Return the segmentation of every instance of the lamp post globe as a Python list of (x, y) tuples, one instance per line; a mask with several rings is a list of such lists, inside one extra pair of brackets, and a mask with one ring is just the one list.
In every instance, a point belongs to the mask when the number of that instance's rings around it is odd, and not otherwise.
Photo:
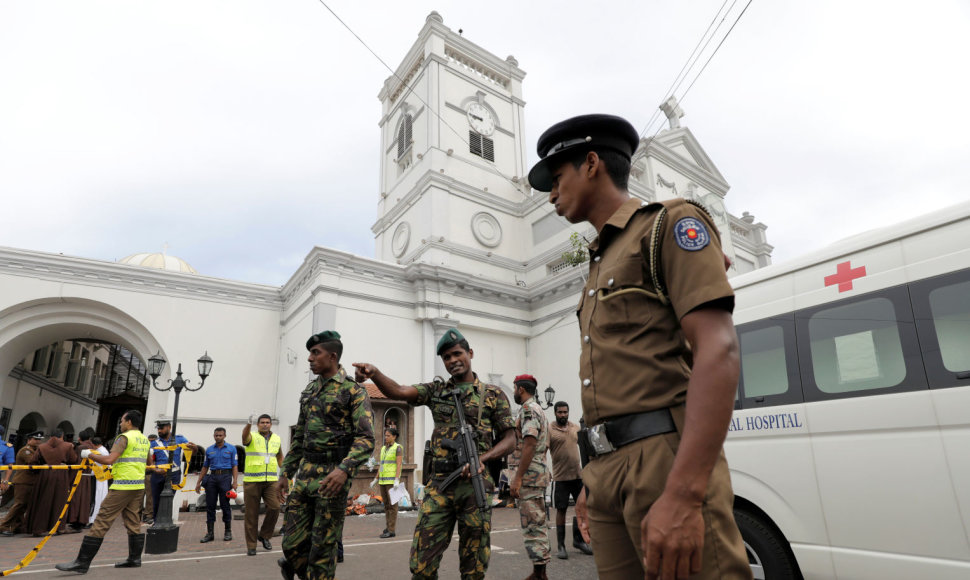
[(545, 408), (548, 408), (552, 406), (555, 399), (555, 395), (556, 393), (554, 389), (549, 385), (544, 391), (544, 395), (546, 406), (545, 404)]

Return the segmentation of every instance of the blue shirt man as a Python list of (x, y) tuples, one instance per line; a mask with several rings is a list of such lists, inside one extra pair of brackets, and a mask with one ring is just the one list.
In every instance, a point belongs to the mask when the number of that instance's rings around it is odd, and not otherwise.
[(209, 468), (209, 470), (230, 470), (234, 467), (237, 467), (237, 454), (235, 446), (230, 445), (223, 442), (221, 446), (217, 444), (213, 444), (206, 449), (206, 455), (203, 466)]
[[(174, 450), (166, 450), (162, 448), (178, 444), (191, 444), (183, 435), (171, 436), (171, 421), (164, 419), (156, 421), (158, 439), (150, 443), (155, 465), (173, 464), (171, 471), (171, 483), (181, 483), (182, 476), (181, 471), (182, 447)], [(163, 489), (165, 478), (165, 470), (157, 470), (152, 473), (150, 484), (153, 501), (153, 519), (157, 517), (157, 512), (159, 508), (159, 498)]]
[(226, 431), (221, 426), (214, 430), (213, 437), (216, 443), (206, 448), (206, 457), (195, 489), (196, 493), (200, 493), (200, 489), (204, 486), (206, 490), (207, 520), (207, 532), (200, 543), (213, 542), (216, 504), (217, 500), (221, 508), (225, 530), (224, 541), (232, 540), (231, 527), (232, 518), (230, 499), (228, 495), (230, 491), (235, 492), (237, 485), (238, 470), (236, 450), (234, 446), (225, 442)]
[[(14, 465), (16, 454), (13, 443), (3, 442), (4, 427), (0, 424), (0, 466), (9, 465)], [(10, 479), (12, 471), (6, 470), (0, 473), (0, 494), (5, 494), (8, 487), (7, 481)], [(13, 498), (12, 491), (9, 497)]]
[(15, 461), (15, 453), (14, 446), (12, 443), (4, 442), (3, 441), (4, 428), (0, 425), (0, 465), (13, 465)]

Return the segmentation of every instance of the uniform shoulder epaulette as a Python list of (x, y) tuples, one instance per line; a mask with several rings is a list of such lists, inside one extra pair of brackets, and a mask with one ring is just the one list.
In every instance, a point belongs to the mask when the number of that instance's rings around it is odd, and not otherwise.
[(671, 199), (647, 204), (641, 207), (661, 206), (669, 210), (682, 205), (691, 205), (699, 209), (713, 221), (713, 215), (706, 205), (697, 200), (681, 198), (680, 197)]
[(651, 280), (662, 304), (668, 304), (669, 300), (667, 296), (665, 285), (660, 276), (660, 251), (663, 226), (667, 212), (671, 209), (687, 204), (694, 206), (702, 212), (713, 222), (714, 220), (712, 215), (705, 205), (698, 201), (691, 199), (676, 198), (648, 204), (642, 207), (650, 207), (656, 205), (662, 206), (654, 222), (650, 239), (649, 268)]

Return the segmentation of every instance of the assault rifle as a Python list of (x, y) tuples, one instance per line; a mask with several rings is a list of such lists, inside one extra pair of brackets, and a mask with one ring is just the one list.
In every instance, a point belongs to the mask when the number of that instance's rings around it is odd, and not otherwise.
[[(441, 443), (444, 448), (454, 451), (457, 456), (459, 467), (444, 479), (437, 489), (443, 492), (460, 477), (464, 467), (468, 466), (475, 495), (476, 505), (482, 511), (490, 509), (483, 473), (478, 472), (480, 464), (476, 441), (478, 433), (467, 423), (457, 390), (452, 393), (459, 422), (459, 433), (455, 439), (443, 439)], [(436, 376), (436, 381), (441, 380)]]

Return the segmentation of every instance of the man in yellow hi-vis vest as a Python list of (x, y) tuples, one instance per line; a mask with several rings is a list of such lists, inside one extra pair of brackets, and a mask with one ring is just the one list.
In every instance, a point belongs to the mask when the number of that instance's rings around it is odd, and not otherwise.
[[(244, 494), (245, 510), (245, 532), (247, 547), (247, 555), (255, 557), (257, 538), (265, 550), (272, 550), (270, 539), (273, 535), (280, 511), (279, 494), (273, 491), (273, 486), (278, 480), (277, 471), (282, 465), (284, 459), (280, 437), (272, 431), (272, 417), (266, 413), (256, 418), (257, 434), (251, 434), (252, 416), (243, 429), (242, 440), (245, 450)], [(266, 512), (262, 527), (257, 533), (260, 499), (266, 502)]]
[(104, 537), (118, 515), (123, 515), (124, 523), (128, 532), (129, 559), (116, 563), (114, 567), (141, 567), (141, 556), (145, 542), (145, 535), (140, 529), (146, 465), (151, 463), (148, 439), (140, 431), (143, 419), (142, 414), (136, 410), (127, 410), (121, 420), (122, 434), (117, 437), (108, 455), (91, 454), (91, 450), (83, 450), (80, 455), (102, 465), (112, 465), (113, 482), (90, 531), (83, 539), (78, 555), (73, 562), (54, 566), (59, 570), (77, 572), (83, 574), (87, 572), (94, 557), (100, 548)]
[(392, 503), (390, 496), (390, 489), (400, 484), (403, 455), (403, 447), (396, 441), (399, 433), (395, 427), (387, 427), (384, 432), (384, 445), (380, 451), (380, 464), (378, 476), (371, 485), (378, 484), (381, 494), (385, 513), (386, 527), (379, 537), (388, 538), (396, 536), (397, 505)]

